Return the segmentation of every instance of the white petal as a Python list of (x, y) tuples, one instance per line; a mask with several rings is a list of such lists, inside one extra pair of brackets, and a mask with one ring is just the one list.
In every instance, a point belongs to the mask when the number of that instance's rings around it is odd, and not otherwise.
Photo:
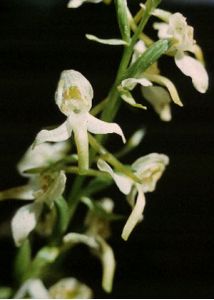
[(145, 78), (128, 78), (126, 79), (121, 82), (121, 86), (124, 88), (128, 89), (129, 90), (133, 90), (137, 84), (141, 84), (140, 85), (145, 87), (150, 86), (152, 86), (152, 82)]
[(138, 222), (142, 220), (142, 215), (144, 210), (145, 204), (145, 198), (144, 194), (140, 185), (138, 185), (138, 194), (135, 206), (134, 207), (125, 225), (122, 232), (122, 238), (126, 241), (129, 237), (131, 233), (137, 224)]
[(159, 39), (163, 39), (170, 38), (173, 36), (168, 32), (169, 30), (169, 25), (165, 23), (157, 23), (159, 22), (153, 24), (153, 28), (156, 30), (158, 30), (158, 35)]
[(129, 194), (130, 191), (132, 186), (132, 182), (128, 177), (121, 175), (116, 174), (112, 169), (104, 160), (100, 159), (99, 159), (97, 163), (97, 165), (100, 171), (107, 172), (113, 179), (118, 187), (120, 191), (126, 195)]
[(11, 227), (12, 225), (12, 232), (13, 236), (16, 246), (20, 246), (22, 243), (27, 237), (31, 231), (35, 228), (42, 209), (42, 204), (40, 203), (34, 202), (36, 203), (26, 205), (20, 208), (16, 213), (12, 220)]
[(48, 143), (41, 144), (34, 148), (34, 149), (30, 146), (18, 164), (17, 167), (18, 170), (23, 176), (30, 177), (31, 175), (24, 173), (26, 170), (34, 168), (44, 167), (48, 166), (52, 163), (56, 162), (58, 160), (62, 159), (66, 153), (69, 149), (69, 144), (66, 140), (66, 142), (62, 142), (54, 144)]
[(125, 101), (127, 103), (133, 107), (143, 109), (147, 109), (147, 107), (140, 104), (136, 102), (132, 95), (128, 90), (123, 88), (120, 86), (118, 86), (118, 90), (120, 94), (121, 99)]
[(95, 3), (99, 3), (103, 1), (101, 0), (70, 0), (68, 4), (67, 5), (68, 8), (77, 8), (83, 4), (87, 2), (97, 4)]
[(147, 48), (145, 44), (142, 40), (140, 40), (135, 44), (134, 49), (134, 50), (131, 61), (131, 65), (145, 52)]
[(68, 4), (67, 5), (68, 8), (77, 8), (82, 5), (85, 1), (86, 0), (70, 0)]
[(127, 42), (124, 41), (120, 39), (102, 39), (90, 34), (86, 34), (86, 38), (92, 41), (94, 41), (102, 44), (109, 45), (127, 45)]
[(102, 286), (105, 291), (109, 293), (112, 291), (113, 279), (114, 279), (115, 269), (116, 266), (114, 254), (112, 248), (107, 244), (105, 240), (100, 237), (97, 238), (101, 247), (101, 253), (99, 254), (102, 264), (103, 269), (102, 282)]
[(69, 119), (67, 119), (64, 123), (55, 129), (51, 130), (43, 130), (38, 133), (35, 140), (34, 145), (35, 146), (41, 144), (45, 142), (60, 142), (68, 139), (71, 135), (72, 129), (70, 125)]
[(208, 87), (208, 82), (209, 80), (207, 72), (202, 63), (191, 57), (183, 53), (177, 53), (175, 57), (175, 62), (177, 66), (186, 76), (190, 76), (192, 79), (193, 84), (196, 89), (197, 90), (201, 93), (205, 93), (207, 91)]
[(65, 235), (63, 239), (63, 242), (68, 245), (75, 245), (81, 243), (82, 243), (93, 249), (97, 249), (98, 248), (98, 244), (95, 239), (94, 237), (86, 235), (86, 234), (73, 233), (69, 233)]
[(27, 297), (27, 299), (29, 295), (31, 299), (49, 299), (50, 297), (48, 293), (48, 291), (45, 287), (43, 283), (40, 279), (30, 279), (26, 281), (17, 292), (14, 297), (14, 299), (23, 299)]
[(121, 136), (124, 143), (126, 142), (126, 140), (122, 130), (119, 125), (115, 123), (111, 123), (103, 121), (102, 121), (88, 113), (87, 116), (88, 125), (87, 125), (89, 133), (90, 132), (96, 134), (102, 134), (115, 133)]
[(156, 86), (152, 86), (154, 87), (142, 88), (143, 97), (144, 96), (147, 101), (151, 104), (156, 112), (160, 117), (161, 120), (166, 121), (170, 121), (171, 119), (171, 112), (170, 105), (171, 99), (169, 94), (164, 88)]
[(153, 82), (157, 83), (167, 88), (174, 103), (180, 106), (184, 106), (183, 105), (181, 101), (176, 88), (172, 81), (165, 77), (157, 74), (151, 74), (146, 73), (144, 76)]
[(33, 200), (34, 198), (34, 191), (31, 185), (24, 185), (26, 186), (22, 186), (8, 189), (9, 190), (0, 191), (0, 202), (1, 200), (12, 199), (29, 200)]

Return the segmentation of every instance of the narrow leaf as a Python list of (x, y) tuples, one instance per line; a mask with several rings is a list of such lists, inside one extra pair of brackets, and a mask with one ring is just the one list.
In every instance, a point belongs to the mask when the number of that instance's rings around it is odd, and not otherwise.
[(30, 243), (28, 239), (26, 239), (18, 250), (17, 257), (16, 255), (14, 266), (14, 271), (16, 279), (18, 282), (22, 282), (23, 280), (23, 278), (27, 271), (31, 262), (31, 247)]
[(122, 38), (124, 38), (122, 39), (128, 43), (130, 42), (130, 27), (128, 19), (127, 9), (127, 0), (115, 0), (115, 4), (116, 8), (118, 22)]
[(55, 203), (57, 211), (57, 222), (56, 227), (54, 231), (56, 234), (61, 236), (61, 234), (63, 234), (67, 228), (67, 227), (69, 220), (69, 210), (68, 205), (66, 201), (63, 197), (61, 197), (57, 199), (56, 198)]
[(161, 40), (159, 40), (150, 46), (131, 66), (124, 75), (124, 79), (126, 78), (135, 77), (138, 75), (142, 74), (145, 70), (160, 58), (169, 48), (169, 41), (165, 39)]

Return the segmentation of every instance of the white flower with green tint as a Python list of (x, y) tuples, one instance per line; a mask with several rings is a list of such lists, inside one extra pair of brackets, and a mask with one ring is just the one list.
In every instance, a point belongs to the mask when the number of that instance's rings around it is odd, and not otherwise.
[[(18, 165), (19, 172), (23, 175), (29, 177), (29, 180), (27, 184), (23, 186), (13, 188), (0, 192), (0, 200), (12, 199), (27, 200), (33, 200), (33, 203), (22, 206), (15, 214), (12, 220), (12, 234), (16, 245), (20, 246), (28, 236), (32, 230), (36, 227), (43, 210), (46, 205), (49, 209), (53, 208), (54, 199), (55, 200), (62, 196), (65, 188), (66, 178), (64, 171), (54, 172), (48, 172), (32, 174), (24, 173), (29, 169), (43, 166), (46, 167), (63, 157), (68, 148), (68, 144), (62, 143), (57, 146), (53, 144), (39, 145), (36, 149), (29, 148)], [(51, 157), (47, 154), (51, 154)]]
[(77, 148), (79, 165), (80, 172), (88, 168), (89, 162), (88, 139), (88, 131), (95, 134), (102, 134), (115, 133), (121, 136), (125, 143), (125, 138), (119, 125), (115, 123), (110, 123), (102, 121), (91, 115), (89, 112), (92, 106), (93, 90), (89, 81), (79, 72), (72, 70), (68, 70), (62, 72), (58, 85), (55, 98), (57, 104), (61, 112), (67, 116), (66, 121), (61, 125), (55, 129), (51, 130), (41, 130), (36, 137), (35, 146), (48, 141), (53, 142), (58, 142), (66, 140), (71, 137), (72, 131), (73, 133)]
[(187, 76), (191, 77), (194, 87), (201, 93), (205, 93), (208, 88), (208, 75), (206, 70), (202, 63), (198, 60), (189, 55), (188, 52), (195, 54), (196, 48), (196, 43), (193, 36), (194, 31), (193, 27), (189, 26), (186, 21), (186, 19), (183, 15), (179, 13), (170, 14), (168, 18), (168, 22), (158, 23), (154, 23), (154, 27), (158, 32), (159, 39), (163, 39), (167, 38), (172, 39), (173, 44), (171, 49), (174, 54), (175, 63), (180, 70)]
[[(44, 208), (46, 206), (52, 209), (53, 207), (54, 200), (58, 199), (63, 194), (65, 187), (66, 177), (63, 171), (58, 172), (50, 174), (45, 174), (44, 176), (36, 177), (35, 180), (31, 180), (29, 184), (29, 188), (31, 188), (32, 192), (33, 199), (29, 198), (29, 199), (18, 198), (21, 200), (33, 200), (33, 203), (22, 206), (15, 214), (12, 220), (11, 227), (12, 225), (12, 234), (16, 245), (20, 246), (28, 236), (30, 232), (34, 230), (38, 222)], [(15, 199), (18, 199), (17, 195)]]
[(122, 239), (127, 240), (131, 233), (139, 221), (141, 221), (143, 217), (143, 213), (145, 205), (145, 193), (154, 191), (156, 187), (157, 181), (159, 180), (163, 173), (167, 164), (169, 163), (169, 159), (166, 155), (154, 153), (141, 157), (134, 162), (131, 167), (137, 177), (141, 180), (141, 184), (136, 182), (129, 177), (119, 173), (113, 171), (112, 167), (100, 158), (98, 161), (98, 168), (102, 171), (106, 172), (112, 177), (119, 189), (123, 194), (127, 195), (127, 199), (132, 208), (132, 211), (123, 229), (122, 234)]
[[(103, 289), (107, 292), (111, 292), (112, 288), (116, 264), (114, 254), (112, 249), (106, 241), (110, 234), (109, 224), (109, 220), (105, 218), (107, 215), (112, 213), (113, 207), (113, 201), (108, 198), (104, 198), (98, 205), (96, 202), (96, 210), (98, 206), (99, 215), (94, 211), (90, 211), (87, 216), (85, 224), (87, 228), (86, 232), (82, 234), (78, 233), (69, 233), (65, 235), (63, 240), (65, 245), (70, 246), (76, 245), (80, 243), (84, 244), (90, 248), (93, 254), (97, 256), (101, 260), (103, 272), (102, 277), (102, 285)], [(94, 204), (88, 197), (85, 201), (90, 205), (88, 206), (94, 207)]]
[[(136, 103), (130, 91), (134, 89), (137, 84), (141, 85), (141, 90), (144, 97), (152, 106), (159, 116), (162, 121), (171, 121), (171, 113), (170, 104), (172, 100), (175, 103), (180, 106), (182, 106), (182, 103), (179, 97), (177, 90), (172, 81), (165, 77), (159, 74), (157, 63), (153, 63), (146, 71), (142, 73), (136, 78), (128, 78), (122, 81), (118, 89), (123, 100), (133, 106), (136, 107), (145, 109), (146, 107), (141, 104)], [(131, 65), (145, 52), (147, 48), (142, 40), (140, 40), (135, 44)]]

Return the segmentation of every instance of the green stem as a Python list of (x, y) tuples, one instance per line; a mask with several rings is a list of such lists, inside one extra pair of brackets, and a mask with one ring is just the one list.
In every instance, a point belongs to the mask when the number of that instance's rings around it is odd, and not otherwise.
[[(83, 174), (82, 172), (81, 175), (86, 176), (93, 176), (91, 177), (103, 176), (103, 174), (105, 177), (105, 173), (104, 175), (103, 173), (103, 172), (97, 170), (91, 169), (86, 169), (88, 170), (84, 170)], [(64, 170), (67, 172), (65, 173), (78, 174), (79, 174), (79, 168), (77, 167), (66, 167)]]
[[(122, 78), (128, 67), (133, 51), (136, 42), (140, 34), (143, 30), (149, 19), (151, 10), (156, 7), (147, 6), (145, 10), (141, 20), (128, 46), (124, 48), (123, 54), (121, 60), (115, 80), (113, 85), (105, 102), (104, 109), (101, 115), (101, 119), (105, 121), (111, 122), (115, 117), (119, 109), (121, 102), (117, 88)], [(84, 182), (84, 177), (78, 176), (75, 180), (73, 185), (72, 190), (69, 196), (68, 202), (70, 207), (70, 219), (71, 219), (77, 207), (79, 201), (79, 197), (81, 193), (80, 191)], [(99, 136), (98, 140), (101, 141), (100, 142), (104, 140), (104, 136)], [(136, 177), (135, 180), (139, 180)]]
[(138, 183), (142, 183), (141, 179), (136, 176), (130, 169), (126, 167), (109, 152), (94, 138), (90, 135), (89, 136), (89, 142), (90, 144), (96, 151), (100, 153), (102, 158), (108, 162), (113, 166), (120, 172), (131, 178), (133, 180)]
[[(105, 107), (102, 114), (101, 115), (101, 119), (108, 122), (112, 121), (115, 117), (119, 109), (121, 102), (117, 88), (129, 64), (133, 51), (133, 49), (139, 37), (139, 36), (143, 30), (149, 19), (151, 10), (154, 9), (149, 6), (145, 10), (141, 20), (137, 28), (136, 29), (134, 34), (128, 47), (125, 47), (119, 68), (117, 74), (115, 81), (111, 90), (108, 97), (108, 103)], [(98, 139), (101, 141), (102, 139), (103, 138)]]

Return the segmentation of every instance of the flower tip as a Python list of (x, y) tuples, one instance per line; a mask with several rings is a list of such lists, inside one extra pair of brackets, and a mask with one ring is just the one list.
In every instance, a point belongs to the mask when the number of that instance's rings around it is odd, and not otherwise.
[(121, 137), (124, 144), (126, 143), (126, 139), (122, 131), (121, 132)]
[(129, 234), (128, 236), (126, 232), (124, 232), (124, 229), (121, 235), (121, 238), (126, 242), (128, 240)]

